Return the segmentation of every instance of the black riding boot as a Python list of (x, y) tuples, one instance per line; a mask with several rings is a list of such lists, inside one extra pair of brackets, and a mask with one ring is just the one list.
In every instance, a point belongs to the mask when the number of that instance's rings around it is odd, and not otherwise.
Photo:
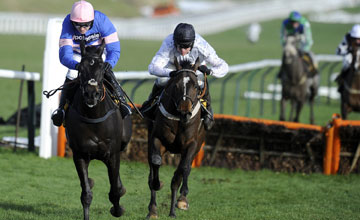
[(213, 115), (213, 111), (211, 107), (211, 99), (209, 91), (209, 86), (206, 80), (207, 87), (206, 85), (206, 90), (203, 98), (205, 102), (205, 103), (202, 104), (202, 117), (204, 121), (204, 124), (205, 130), (210, 130), (213, 126), (215, 123)]
[(145, 101), (144, 102), (141, 107), (140, 110), (145, 116), (151, 119), (153, 118), (154, 109), (153, 106), (155, 106), (154, 104), (156, 101), (158, 97), (161, 93), (164, 87), (162, 86), (160, 86), (155, 83), (152, 89), (152, 91), (149, 96), (147, 100)]
[(52, 114), (51, 118), (55, 126), (61, 126), (65, 118), (65, 113), (66, 109), (64, 109), (66, 103), (71, 104), (75, 93), (78, 87), (78, 84), (74, 84), (74, 83), (70, 85), (68, 84), (73, 81), (67, 78), (66, 77), (64, 84), (61, 94), (59, 105), (59, 106)]
[(114, 88), (114, 91), (115, 95), (120, 101), (119, 105), (122, 117), (124, 118), (132, 113), (131, 108), (127, 103), (123, 91), (118, 83), (114, 74), (111, 70), (105, 72), (105, 79), (111, 83)]

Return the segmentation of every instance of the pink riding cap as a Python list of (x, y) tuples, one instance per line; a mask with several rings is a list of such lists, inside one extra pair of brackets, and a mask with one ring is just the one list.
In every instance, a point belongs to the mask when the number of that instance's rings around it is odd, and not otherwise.
[(73, 4), (70, 16), (70, 20), (76, 22), (89, 22), (94, 20), (94, 11), (93, 7), (89, 2), (83, 1), (78, 1)]

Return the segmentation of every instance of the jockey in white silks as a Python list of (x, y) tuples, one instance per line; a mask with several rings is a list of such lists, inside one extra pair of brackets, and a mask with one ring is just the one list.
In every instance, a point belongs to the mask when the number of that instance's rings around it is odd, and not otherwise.
[[(215, 51), (206, 40), (196, 33), (192, 25), (184, 23), (178, 24), (173, 33), (167, 36), (163, 42), (159, 50), (153, 58), (148, 68), (150, 74), (158, 77), (155, 82), (151, 93), (148, 99), (142, 104), (141, 111), (151, 119), (151, 115), (147, 114), (153, 108), (156, 99), (162, 91), (164, 87), (169, 79), (169, 74), (176, 69), (174, 65), (174, 56), (179, 62), (183, 60), (190, 60), (193, 64), (199, 57), (200, 65), (197, 72), (200, 87), (203, 88), (205, 84), (205, 80), (204, 74), (210, 75), (219, 78), (224, 77), (228, 72), (228, 64), (223, 59), (219, 58)], [(203, 108), (202, 117), (204, 120), (205, 129), (208, 130), (214, 125), (213, 112), (211, 106), (211, 100), (207, 83), (205, 94), (203, 98), (206, 103), (206, 107)]]
[[(341, 91), (343, 87), (343, 83), (344, 79), (349, 71), (353, 60), (353, 54), (354, 50), (360, 47), (360, 26), (359, 24), (355, 24), (350, 31), (346, 33), (343, 39), (336, 49), (336, 54), (339, 55), (343, 56), (343, 66), (341, 72), (337, 78), (336, 79), (336, 80), (339, 85), (339, 91)], [(360, 65), (355, 63), (355, 67), (356, 66)], [(359, 51), (355, 52), (359, 54)]]

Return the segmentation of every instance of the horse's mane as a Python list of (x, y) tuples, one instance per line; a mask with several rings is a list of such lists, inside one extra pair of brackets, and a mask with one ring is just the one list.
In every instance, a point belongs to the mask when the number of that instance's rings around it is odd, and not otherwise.
[(189, 59), (185, 59), (180, 61), (180, 66), (184, 69), (192, 69), (192, 64), (190, 60)]

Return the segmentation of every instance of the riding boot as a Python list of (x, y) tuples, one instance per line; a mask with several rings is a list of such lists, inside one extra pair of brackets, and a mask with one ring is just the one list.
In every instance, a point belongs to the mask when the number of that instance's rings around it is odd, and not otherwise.
[(202, 102), (202, 110), (201, 114), (203, 121), (204, 119), (204, 124), (205, 130), (210, 130), (213, 126), (215, 123), (213, 115), (213, 111), (211, 107), (211, 98), (210, 96), (208, 83), (206, 80), (207, 87), (206, 85), (206, 90), (203, 98), (204, 102)]
[(153, 116), (154, 110), (156, 108), (152, 108), (155, 106), (156, 101), (163, 90), (165, 88), (162, 86), (160, 86), (155, 83), (150, 94), (147, 100), (145, 101), (144, 102), (141, 107), (140, 110), (145, 116), (151, 119), (153, 119), (154, 115)]
[(122, 117), (123, 118), (124, 118), (132, 113), (131, 108), (127, 103), (125, 97), (124, 93), (116, 79), (116, 78), (114, 74), (111, 70), (105, 72), (105, 79), (111, 83), (114, 88), (114, 91), (116, 98), (120, 101), (119, 106)]
[(61, 94), (59, 105), (59, 106), (52, 114), (51, 118), (53, 122), (54, 125), (59, 127), (60, 126), (63, 124), (65, 117), (65, 113), (67, 109), (68, 108), (64, 106), (67, 104), (67, 105), (71, 104), (75, 93), (78, 87), (78, 84), (74, 84), (70, 85), (68, 84), (73, 80), (71, 80), (67, 78), (65, 80)]

